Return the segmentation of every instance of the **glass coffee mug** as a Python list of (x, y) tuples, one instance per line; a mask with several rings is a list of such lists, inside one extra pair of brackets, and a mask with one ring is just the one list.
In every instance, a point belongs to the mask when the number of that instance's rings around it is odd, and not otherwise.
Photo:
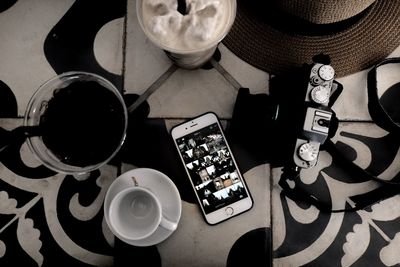
[[(31, 150), (46, 167), (60, 173), (71, 174), (76, 177), (88, 175), (92, 171), (99, 168), (111, 160), (121, 148), (126, 136), (128, 117), (127, 109), (122, 96), (116, 87), (106, 79), (96, 74), (85, 72), (67, 72), (56, 76), (41, 85), (31, 98), (27, 107), (24, 118), (24, 126), (11, 131), (10, 142), (18, 138), (18, 135), (24, 135)], [(1, 150), (8, 144), (3, 144)]]
[(230, 30), (236, 17), (237, 4), (235, 0), (195, 1), (174, 1), (152, 0), (138, 0), (136, 3), (136, 12), (139, 24), (145, 35), (152, 43), (163, 50), (175, 65), (185, 69), (196, 69), (200, 67), (210, 60), (216, 50), (219, 43), (223, 40)]

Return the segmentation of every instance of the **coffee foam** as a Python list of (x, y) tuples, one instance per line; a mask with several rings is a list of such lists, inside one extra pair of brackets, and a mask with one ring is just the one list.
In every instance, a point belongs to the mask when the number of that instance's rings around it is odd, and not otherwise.
[(183, 15), (177, 11), (178, 5), (177, 0), (144, 0), (142, 8), (142, 18), (145, 29), (160, 43), (164, 46), (176, 50), (194, 50), (201, 49), (219, 40), (232, 14), (231, 0), (186, 0), (186, 5), (188, 14)]

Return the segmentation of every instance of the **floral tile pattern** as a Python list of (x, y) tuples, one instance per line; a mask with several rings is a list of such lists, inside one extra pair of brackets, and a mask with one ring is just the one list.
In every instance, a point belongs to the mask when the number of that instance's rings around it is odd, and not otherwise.
[[(303, 199), (292, 199), (283, 192), (279, 182), (283, 169), (273, 164), (273, 156), (279, 152), (263, 146), (263, 134), (244, 129), (240, 134), (256, 136), (255, 147), (250, 147), (234, 136), (234, 113), (240, 90), (215, 68), (205, 67), (194, 70), (177, 69), (146, 99), (144, 106), (133, 113), (126, 142), (118, 155), (106, 165), (83, 178), (57, 173), (46, 168), (32, 153), (24, 139), (13, 143), (0, 152), (0, 266), (124, 266), (125, 261), (136, 266), (390, 266), (400, 265), (398, 250), (400, 242), (400, 197), (396, 194), (382, 201), (375, 196), (387, 188), (376, 182), (355, 175), (327, 150), (321, 150), (317, 166), (303, 171), (296, 182), (302, 183), (308, 193), (319, 196), (333, 209), (351, 208), (361, 201), (377, 200), (359, 211), (333, 213), (321, 211)], [(57, 0), (10, 0), (0, 4), (0, 128), (0, 140), (5, 140), (11, 130), (23, 125), (25, 110), (30, 98), (39, 86), (52, 77), (63, 72), (77, 70), (92, 72), (105, 77), (120, 90), (128, 104), (141, 95), (171, 67), (172, 63), (163, 51), (147, 39), (138, 24), (135, 0)], [(195, 197), (173, 146), (169, 131), (175, 125), (207, 111), (213, 111), (220, 117), (241, 170), (254, 200), (254, 207), (247, 212), (215, 226), (206, 225), (197, 206)], [(109, 187), (120, 174), (135, 168), (152, 168), (167, 174), (178, 188), (181, 197), (182, 213), (178, 228), (169, 238), (159, 244), (146, 247), (131, 246), (115, 237), (107, 226), (103, 211), (104, 199)], [(343, 85), (343, 92), (333, 106), (340, 123), (332, 141), (348, 160), (382, 179), (392, 179), (398, 172), (400, 163), (398, 138), (377, 126), (372, 120), (368, 110), (367, 81), (368, 69), (336, 80)], [(244, 62), (221, 43), (217, 48), (221, 58), (218, 64), (244, 88), (259, 99), (270, 93), (272, 76)], [(384, 102), (396, 111), (399, 66), (395, 64), (380, 68), (378, 75), (378, 94)], [(400, 47), (389, 56), (400, 56)]]

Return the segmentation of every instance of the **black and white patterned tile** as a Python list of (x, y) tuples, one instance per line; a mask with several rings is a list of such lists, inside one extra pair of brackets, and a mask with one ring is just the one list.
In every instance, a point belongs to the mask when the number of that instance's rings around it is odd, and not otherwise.
[[(272, 197), (274, 265), (279, 266), (321, 266), (392, 266), (400, 263), (396, 250), (399, 227), (400, 211), (398, 207), (400, 199), (397, 195), (388, 199), (377, 201), (363, 210), (345, 213), (341, 212), (337, 213), (322, 212), (306, 203), (296, 202), (283, 195), (277, 182), (281, 174), (281, 169), (275, 169), (273, 174), (275, 182)], [(345, 154), (347, 158), (362, 168), (384, 179), (391, 179), (397, 174), (399, 163), (398, 159), (399, 145), (397, 141), (393, 143), (393, 137), (372, 123), (358, 123), (350, 122), (341, 124), (334, 140), (339, 149)], [(306, 186), (309, 192), (318, 196), (322, 193), (334, 210), (354, 207), (356, 200), (372, 200), (375, 196), (371, 194), (383, 186), (379, 183), (355, 176), (353, 172), (349, 172), (337, 159), (327, 152), (323, 150), (316, 168), (302, 172), (300, 179)]]
[[(189, 187), (181, 180), (187, 178), (175, 168), (181, 164), (175, 158), (170, 165), (165, 164), (165, 158), (174, 158), (173, 150), (166, 144), (170, 141), (165, 121), (156, 118), (173, 117), (190, 117), (203, 110), (221, 107), (219, 114), (230, 119), (236, 93), (220, 74), (213, 70), (201, 70), (189, 72), (179, 69), (174, 77), (161, 87), (159, 96), (155, 95), (150, 99), (152, 119), (142, 124), (145, 139), (128, 138), (124, 149), (121, 153), (122, 160), (127, 162), (122, 169), (116, 165), (107, 165), (84, 181), (77, 180), (72, 176), (57, 174), (42, 166), (25, 144), (19, 143), (2, 153), (1, 176), (0, 263), (5, 266), (17, 264), (23, 266), (116, 266), (134, 254), (141, 261), (140, 255), (150, 255), (159, 266), (177, 265), (196, 260), (199, 266), (206, 264), (235, 266), (238, 262), (235, 250), (242, 250), (255, 240), (262, 243), (270, 239), (269, 201), (268, 166), (250, 163), (254, 168), (245, 172), (245, 177), (253, 189), (257, 204), (251, 212), (224, 225), (212, 228), (205, 224), (198, 211)], [(152, 51), (138, 44), (145, 39), (130, 20), (133, 13), (130, 7), (134, 1), (128, 1), (127, 21), (125, 25), (125, 1), (114, 2), (106, 1), (60, 1), (54, 5), (49, 1), (42, 1), (30, 6), (28, 1), (20, 0), (0, 15), (7, 23), (2, 24), (0, 34), (9, 37), (1, 46), (3, 64), (1, 71), (4, 82), (1, 93), (5, 96), (2, 117), (20, 117), (15, 119), (3, 119), (0, 126), (8, 130), (21, 126), (26, 105), (34, 91), (44, 82), (55, 75), (70, 70), (83, 70), (97, 73), (105, 77), (126, 93), (140, 94), (171, 64), (162, 51), (153, 48), (156, 58), (152, 64), (146, 54)], [(156, 247), (142, 249), (129, 246), (114, 238), (103, 218), (102, 207), (105, 193), (113, 180), (123, 171), (140, 166), (156, 168), (168, 174), (176, 183), (181, 192), (183, 209), (181, 227), (169, 240)], [(168, 100), (168, 94), (176, 94), (180, 89), (187, 105), (178, 110), (172, 99)], [(203, 96), (203, 104), (193, 111), (190, 106), (199, 96)], [(218, 101), (210, 103), (212, 93), (222, 90)], [(268, 261), (264, 254), (270, 250), (262, 250), (254, 259)], [(175, 248), (183, 244), (191, 249), (185, 254)], [(122, 51), (124, 44), (124, 26), (127, 25), (126, 51)], [(211, 255), (205, 259), (202, 253), (192, 254), (199, 250)], [(21, 21), (25, 26), (16, 23), (19, 15), (24, 15)], [(84, 23), (89, 13), (91, 18), (89, 23)], [(151, 151), (160, 151), (156, 158)], [(190, 88), (185, 92), (185, 82)], [(192, 238), (187, 238), (188, 232)]]
[[(398, 195), (373, 204), (364, 210), (345, 213), (325, 213), (308, 204), (286, 198), (277, 182), (281, 174), (281, 168), (271, 168), (269, 158), (274, 152), (252, 154), (263, 147), (249, 148), (232, 138), (232, 147), (254, 199), (254, 207), (249, 211), (217, 226), (209, 226), (203, 221), (192, 192), (171, 142), (169, 129), (183, 120), (211, 110), (217, 113), (223, 120), (224, 126), (229, 129), (238, 91), (215, 69), (184, 70), (179, 68), (146, 100), (150, 110), (139, 113), (142, 118), (129, 126), (131, 131), (118, 157), (84, 181), (48, 170), (34, 156), (25, 143), (17, 144), (0, 153), (0, 266), (122, 266), (127, 260), (129, 264), (156, 266), (346, 266), (392, 266), (400, 264), (398, 253), (400, 212)], [(0, 127), (10, 130), (22, 124), (26, 106), (34, 91), (44, 82), (55, 75), (70, 70), (82, 70), (96, 73), (108, 79), (126, 95), (140, 95), (172, 65), (163, 51), (149, 41), (139, 27), (135, 11), (136, 0), (57, 0), (9, 0), (0, 2), (0, 115)], [(157, 245), (143, 248), (130, 246), (114, 238), (105, 221), (102, 207), (105, 195), (109, 186), (121, 172), (138, 167), (154, 168), (167, 174), (177, 186), (181, 196), (182, 215), (178, 229), (165, 241)], [(367, 107), (366, 80), (368, 69), (339, 79), (345, 89), (333, 108), (341, 122), (333, 140), (348, 159), (372, 173), (389, 180), (399, 171), (399, 147), (398, 140), (371, 122)], [(302, 172), (300, 180), (312, 193), (324, 195), (330, 205), (336, 208), (351, 207), (357, 200), (369, 198), (381, 185), (350, 174), (329, 152), (323, 151), (315, 168)], [(253, 94), (269, 93), (269, 74), (248, 65), (220, 44), (221, 64), (239, 83)], [(383, 67), (379, 74), (379, 95), (388, 106), (395, 108), (399, 81), (397, 65)], [(400, 55), (399, 48), (390, 57)]]

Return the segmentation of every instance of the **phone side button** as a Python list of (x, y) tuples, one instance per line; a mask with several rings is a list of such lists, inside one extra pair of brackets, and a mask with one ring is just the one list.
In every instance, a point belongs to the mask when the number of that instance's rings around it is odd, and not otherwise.
[(227, 207), (225, 210), (226, 215), (230, 216), (233, 215), (234, 211), (235, 210), (231, 207)]

